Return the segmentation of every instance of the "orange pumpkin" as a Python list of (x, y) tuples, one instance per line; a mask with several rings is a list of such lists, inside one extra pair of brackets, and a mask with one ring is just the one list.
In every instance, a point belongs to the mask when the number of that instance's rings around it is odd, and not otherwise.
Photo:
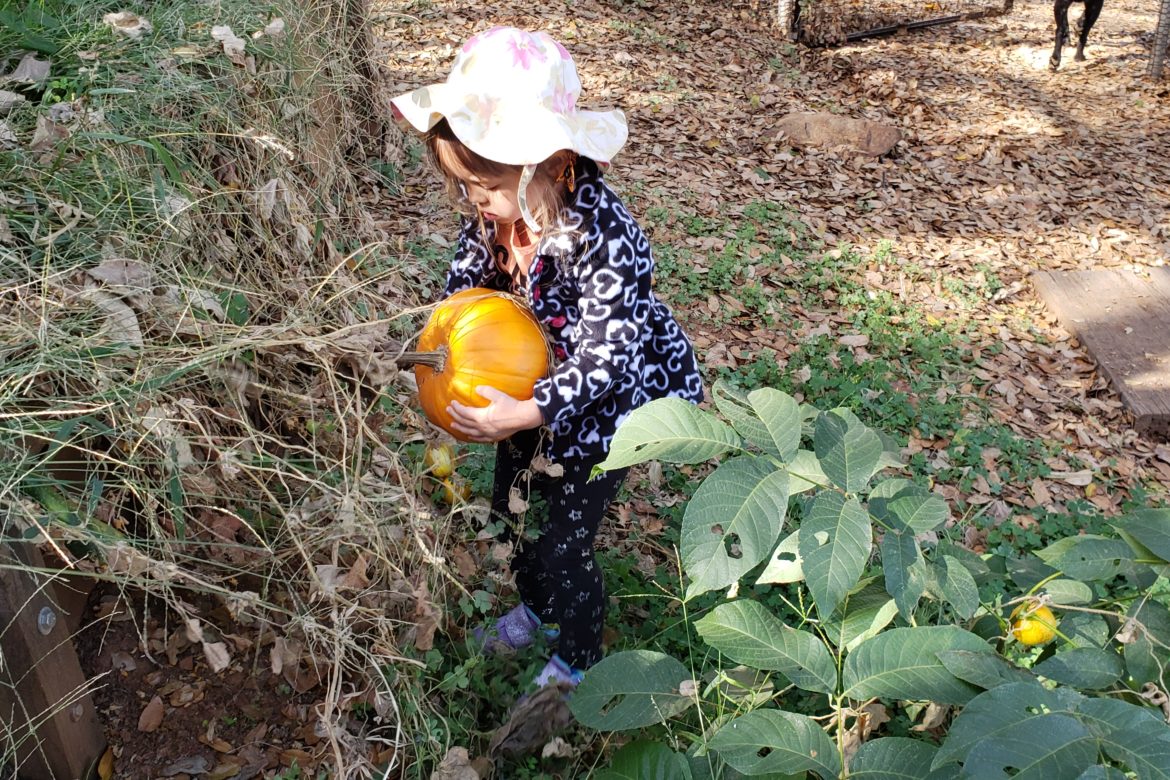
[(403, 356), (403, 362), (414, 362), (420, 402), (428, 419), (461, 441), (468, 440), (453, 428), (447, 406), (453, 400), (475, 407), (487, 406), (489, 402), (475, 391), (479, 385), (491, 386), (519, 400), (531, 399), (535, 382), (548, 373), (548, 350), (542, 331), (531, 313), (509, 295), (484, 288), (474, 288), (451, 295), (437, 306), (419, 337), (417, 353)]

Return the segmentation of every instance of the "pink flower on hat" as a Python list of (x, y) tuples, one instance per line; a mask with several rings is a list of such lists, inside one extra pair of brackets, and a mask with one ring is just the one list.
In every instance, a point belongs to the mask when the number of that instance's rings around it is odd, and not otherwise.
[(569, 149), (605, 165), (622, 148), (628, 135), (625, 117), (619, 110), (590, 111), (579, 108), (581, 84), (570, 53), (546, 32), (530, 32), (511, 27), (496, 27), (477, 34), (464, 44), (445, 82), (429, 85), (393, 98), (392, 103), (412, 128), (427, 133), (442, 117), (447, 119), (456, 135), (471, 150), (488, 159), (508, 165), (532, 165), (544, 161), (557, 150)]
[(559, 87), (553, 94), (550, 106), (554, 111), (563, 114), (569, 114), (576, 110), (576, 95)]
[(518, 65), (525, 70), (529, 70), (533, 61), (538, 61), (542, 63), (547, 61), (546, 55), (532, 35), (527, 33), (521, 33), (510, 40), (508, 44), (514, 58), (514, 64)]

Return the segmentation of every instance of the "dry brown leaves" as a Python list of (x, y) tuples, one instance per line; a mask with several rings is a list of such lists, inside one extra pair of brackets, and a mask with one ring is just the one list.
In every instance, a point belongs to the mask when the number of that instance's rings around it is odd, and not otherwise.
[[(962, 316), (973, 333), (974, 378), (958, 378), (949, 392), (975, 393), (975, 379), (998, 419), (1025, 437), (1061, 442), (1069, 461), (1053, 459), (1054, 477), (1023, 485), (999, 485), (993, 450), (988, 477), (977, 480), (971, 502), (996, 521), (1040, 507), (1060, 510), (1071, 498), (1085, 498), (1107, 514), (1117, 512), (1130, 484), (1143, 483), (1160, 491), (1170, 484), (1170, 463), (1157, 457), (1157, 444), (1134, 435), (1131, 420), (1080, 344), (1057, 326), (1032, 293), (1027, 276), (1035, 269), (1165, 263), (1170, 257), (1170, 147), (1166, 88), (1146, 81), (1144, 73), (1155, 9), (1135, 0), (1114, 2), (1092, 31), (1085, 64), (1068, 62), (1057, 75), (1045, 70), (1052, 39), (1050, 2), (1017, 3), (1014, 13), (825, 50), (787, 49), (770, 23), (771, 3), (575, 3), (570, 11), (510, 1), (480, 12), (446, 1), (414, 20), (394, 19), (381, 44), (394, 88), (402, 91), (443, 78), (459, 42), (493, 23), (552, 30), (573, 51), (584, 85), (583, 106), (619, 105), (628, 116), (632, 135), (609, 177), (640, 218), (654, 205), (736, 220), (745, 203), (762, 199), (789, 206), (829, 248), (842, 241), (870, 251), (880, 239), (891, 239), (896, 262), (857, 269), (868, 287), (890, 291), (939, 321)], [(866, 347), (836, 325), (846, 323), (827, 298), (822, 311), (786, 308), (780, 329), (759, 328), (743, 318), (714, 328), (692, 312), (681, 312), (706, 366), (734, 366), (770, 347), (782, 360), (803, 335), (831, 332), (864, 360)], [(904, 138), (891, 155), (878, 159), (810, 148), (795, 153), (776, 133), (777, 120), (788, 113), (821, 109), (896, 126)], [(387, 232), (416, 240), (452, 232), (452, 220), (434, 180), (424, 173), (408, 177), (401, 195), (381, 201)], [(931, 275), (981, 284), (993, 272), (1003, 287), (988, 301), (960, 302), (906, 270), (907, 261)], [(718, 250), (719, 237), (697, 239), (644, 223), (653, 241)], [(941, 456), (950, 442), (910, 439), (910, 450)], [(939, 16), (992, 3), (938, 3)], [(710, 309), (735, 311), (738, 302), (712, 295)], [(945, 496), (966, 499), (952, 486), (942, 486)]]

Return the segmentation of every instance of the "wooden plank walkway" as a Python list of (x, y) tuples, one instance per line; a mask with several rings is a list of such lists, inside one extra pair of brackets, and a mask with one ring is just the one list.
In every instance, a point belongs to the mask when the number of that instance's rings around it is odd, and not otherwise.
[(1120, 269), (1036, 272), (1032, 278), (1040, 297), (1056, 315), (1064, 328), (1080, 340), (1118, 391), (1124, 404), (1134, 413), (1136, 429), (1143, 434), (1164, 437), (1170, 436), (1170, 268), (1151, 268), (1148, 275)]

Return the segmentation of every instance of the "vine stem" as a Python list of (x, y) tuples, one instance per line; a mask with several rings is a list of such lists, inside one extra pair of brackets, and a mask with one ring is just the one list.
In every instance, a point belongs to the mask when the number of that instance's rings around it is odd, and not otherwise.
[(433, 351), (408, 351), (404, 352), (396, 358), (396, 362), (399, 367), (406, 367), (414, 365), (423, 365), (441, 373), (445, 368), (448, 356), (448, 348), (444, 345)]

